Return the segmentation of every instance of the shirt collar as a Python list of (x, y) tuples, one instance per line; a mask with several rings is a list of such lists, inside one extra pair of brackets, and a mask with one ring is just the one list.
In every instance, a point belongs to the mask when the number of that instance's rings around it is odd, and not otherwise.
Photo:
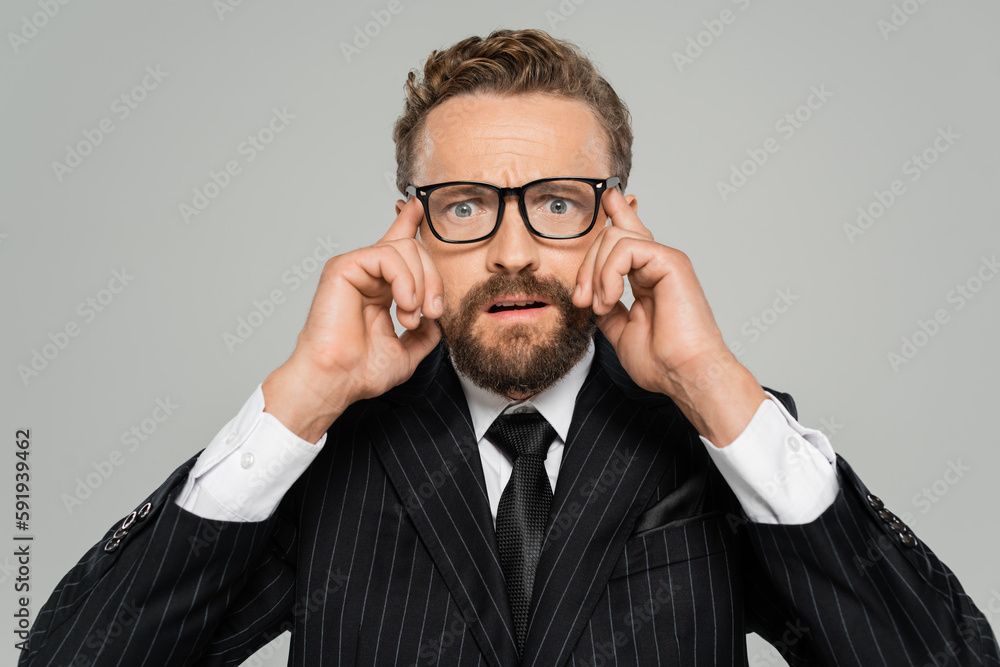
[(483, 439), (486, 432), (498, 416), (510, 407), (525, 406), (534, 408), (548, 421), (562, 441), (566, 441), (577, 396), (590, 370), (595, 354), (595, 342), (591, 339), (585, 354), (563, 377), (550, 387), (528, 399), (522, 400), (513, 400), (478, 386), (456, 368), (456, 372), (467, 400), (477, 442)]

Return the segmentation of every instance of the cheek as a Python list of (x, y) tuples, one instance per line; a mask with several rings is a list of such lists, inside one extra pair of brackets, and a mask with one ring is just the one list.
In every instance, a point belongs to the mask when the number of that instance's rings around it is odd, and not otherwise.
[(461, 311), (463, 293), (453, 285), (449, 285), (446, 280), (445, 286), (444, 299), (444, 316), (453, 318), (458, 316)]
[(445, 309), (453, 312), (457, 311), (463, 298), (472, 285), (470, 270), (472, 260), (455, 254), (427, 252), (442, 281)]
[(553, 257), (550, 263), (550, 271), (554, 274), (566, 285), (571, 289), (575, 286), (578, 272), (592, 243), (592, 239), (588, 235), (583, 242), (577, 244)]

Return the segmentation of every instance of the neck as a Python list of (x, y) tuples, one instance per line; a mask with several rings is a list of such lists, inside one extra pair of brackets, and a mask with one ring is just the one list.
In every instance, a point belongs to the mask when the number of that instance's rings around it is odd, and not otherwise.
[(538, 394), (526, 393), (521, 394), (516, 392), (514, 393), (508, 393), (506, 396), (512, 400), (524, 400), (528, 399)]

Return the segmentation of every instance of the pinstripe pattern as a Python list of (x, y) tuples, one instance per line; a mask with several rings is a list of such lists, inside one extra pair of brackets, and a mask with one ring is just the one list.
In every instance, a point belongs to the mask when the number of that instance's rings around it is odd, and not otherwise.
[[(352, 406), (331, 429), (327, 445), (268, 520), (249, 524), (207, 521), (180, 509), (173, 501), (196, 457), (183, 464), (149, 498), (154, 510), (112, 554), (101, 548), (115, 527), (62, 580), (38, 616), (22, 665), (236, 665), (284, 630), (292, 630), (289, 665), (516, 665), (517, 652), (478, 450), (459, 381), (439, 348), (423, 362), (411, 380), (381, 397)], [(792, 665), (920, 665), (949, 650), (952, 665), (999, 665), (1000, 658), (989, 626), (948, 569), (920, 542), (912, 549), (901, 547), (865, 500), (866, 489), (844, 460), (838, 460), (842, 490), (833, 506), (816, 521), (800, 527), (749, 524), (694, 431), (670, 400), (638, 389), (620, 367), (608, 342), (598, 334), (596, 361), (577, 399), (537, 573), (524, 665), (747, 665), (746, 632), (756, 631), (780, 648)], [(772, 391), (796, 414), (791, 397)]]

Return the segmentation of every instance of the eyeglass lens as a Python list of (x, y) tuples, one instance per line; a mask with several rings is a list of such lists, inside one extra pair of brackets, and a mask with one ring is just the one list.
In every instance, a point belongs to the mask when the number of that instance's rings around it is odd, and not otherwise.
[[(593, 187), (588, 183), (568, 180), (535, 183), (524, 192), (524, 201), (529, 223), (539, 233), (552, 236), (573, 236), (586, 230), (595, 215), (596, 195)], [(428, 206), (431, 222), (440, 235), (450, 240), (468, 240), (488, 235), (497, 223), (500, 200), (497, 191), (484, 186), (461, 184), (439, 188), (429, 193)]]

